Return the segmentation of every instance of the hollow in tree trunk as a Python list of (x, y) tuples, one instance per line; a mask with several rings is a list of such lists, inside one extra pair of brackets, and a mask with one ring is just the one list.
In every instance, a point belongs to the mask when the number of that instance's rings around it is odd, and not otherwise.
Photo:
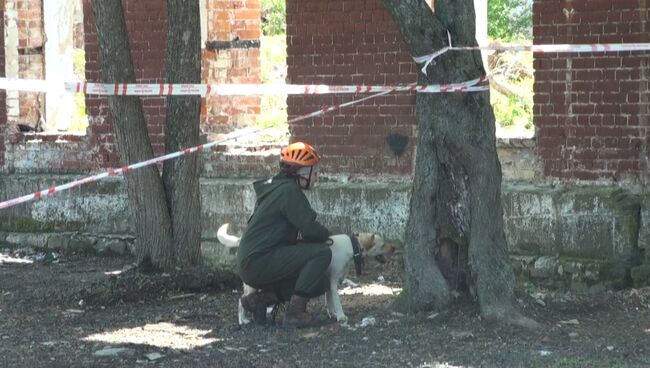
[[(450, 290), (466, 293), (478, 300), (483, 317), (528, 327), (537, 327), (536, 323), (514, 311), (514, 274), (509, 259), (503, 226), (501, 198), (501, 169), (496, 150), (495, 121), (489, 98), (489, 91), (471, 93), (437, 94), (421, 93), (416, 96), (416, 108), (418, 119), (418, 140), (414, 184), (405, 238), (406, 252), (407, 291), (402, 300), (411, 310), (444, 308), (450, 302)], [(426, 55), (447, 46), (449, 36), (455, 46), (476, 46), (473, 0), (437, 1), (434, 13), (425, 0), (384, 0), (384, 4), (397, 24), (412, 56)], [(419, 84), (433, 84), (468, 81), (485, 74), (479, 51), (449, 51), (436, 59), (427, 69), (427, 75), (419, 74)]]

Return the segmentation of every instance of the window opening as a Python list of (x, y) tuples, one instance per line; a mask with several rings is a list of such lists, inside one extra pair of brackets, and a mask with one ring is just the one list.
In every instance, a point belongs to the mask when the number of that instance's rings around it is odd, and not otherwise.
[[(286, 0), (261, 0), (261, 18), (262, 33), (260, 42), (261, 66), (261, 82), (265, 84), (286, 84), (287, 70), (286, 18)], [(279, 94), (275, 95), (264, 95), (261, 99), (261, 112), (256, 124), (261, 127), (269, 128), (261, 138), (272, 142), (281, 143), (286, 142), (289, 136), (287, 120), (287, 94)]]
[[(45, 45), (45, 77), (48, 82), (59, 84), (72, 81), (85, 80), (85, 61), (82, 0), (60, 2), (56, 1), (43, 1), (44, 30), (46, 38)], [(85, 133), (88, 123), (84, 94), (48, 93), (45, 97), (45, 114), (43, 124), (43, 128), (46, 133)]]
[[(533, 54), (529, 52), (514, 52), (492, 52), (488, 54), (486, 67), (490, 74), (491, 100), (497, 123), (497, 137), (522, 137), (526, 138), (534, 136), (533, 115), (533, 89), (534, 81)], [(504, 44), (532, 44), (532, 0), (489, 0), (487, 11), (487, 43)]]

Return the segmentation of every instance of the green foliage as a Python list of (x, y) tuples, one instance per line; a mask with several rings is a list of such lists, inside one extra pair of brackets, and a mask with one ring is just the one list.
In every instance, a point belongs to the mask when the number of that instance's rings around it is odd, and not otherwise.
[[(514, 93), (510, 94), (505, 94), (493, 85), (491, 92), (491, 101), (497, 122), (502, 127), (520, 131), (531, 131), (533, 127), (533, 93), (534, 75), (532, 53), (526, 52), (501, 52), (488, 55), (490, 71), (494, 79), (505, 85)], [(518, 44), (531, 44), (528, 40), (521, 39), (513, 41)], [(503, 40), (492, 40), (502, 44)]]
[(272, 36), (286, 34), (286, 0), (261, 0), (262, 28), (263, 35)]
[[(75, 102), (75, 107), (72, 112), (71, 121), (68, 127), (68, 132), (74, 132), (85, 133), (88, 126), (88, 118), (86, 112), (85, 94), (79, 93), (74, 96)], [(84, 49), (73, 49), (73, 67), (74, 73), (78, 80), (85, 80), (85, 53)]]
[[(284, 84), (286, 77), (286, 36), (284, 34), (273, 36), (262, 36), (261, 41), (261, 82), (267, 84)], [(261, 101), (261, 112), (257, 125), (265, 128), (272, 127), (280, 129), (287, 129), (287, 110), (286, 95), (263, 95)]]
[(494, 111), (496, 119), (502, 127), (523, 127), (526, 129), (532, 129), (532, 95), (529, 102), (524, 96), (515, 95), (511, 96), (505, 96), (497, 92), (492, 94)]
[(505, 40), (506, 41), (511, 41), (518, 38), (532, 38), (532, 0), (488, 0), (488, 36), (492, 38)]

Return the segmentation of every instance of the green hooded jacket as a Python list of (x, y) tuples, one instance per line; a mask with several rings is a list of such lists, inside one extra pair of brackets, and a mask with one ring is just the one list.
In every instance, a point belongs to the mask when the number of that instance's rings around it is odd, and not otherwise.
[(312, 208), (307, 198), (295, 180), (295, 175), (279, 174), (269, 179), (257, 181), (253, 183), (257, 198), (256, 207), (241, 238), (237, 256), (237, 264), (240, 271), (251, 255), (265, 253), (276, 247), (297, 244), (299, 231), (302, 235), (301, 241), (308, 242), (325, 242), (330, 234), (328, 230), (316, 220), (317, 214)]

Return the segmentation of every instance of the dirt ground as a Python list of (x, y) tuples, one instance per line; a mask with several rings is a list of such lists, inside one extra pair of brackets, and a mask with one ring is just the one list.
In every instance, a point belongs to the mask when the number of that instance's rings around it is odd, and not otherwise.
[[(322, 327), (302, 330), (284, 330), (276, 326), (237, 326), (236, 308), (239, 291), (226, 284), (203, 290), (162, 290), (157, 287), (146, 288), (153, 281), (144, 277), (135, 279), (142, 287), (141, 296), (127, 300), (81, 301), (97, 285), (124, 277), (105, 273), (124, 269), (131, 261), (126, 259), (83, 257), (54, 257), (0, 249), (0, 367), (319, 367), (650, 367), (650, 289), (632, 289), (593, 295), (577, 295), (565, 292), (545, 290), (529, 286), (517, 291), (519, 305), (523, 313), (543, 324), (542, 330), (532, 331), (493, 324), (480, 319), (476, 305), (459, 302), (444, 312), (403, 315), (392, 310), (391, 305), (400, 286), (400, 262), (395, 260), (388, 265), (368, 265), (361, 279), (350, 277), (351, 282), (341, 286), (343, 307), (351, 321), (347, 327), (334, 323)], [(310, 310), (324, 313), (323, 299), (310, 304)]]

